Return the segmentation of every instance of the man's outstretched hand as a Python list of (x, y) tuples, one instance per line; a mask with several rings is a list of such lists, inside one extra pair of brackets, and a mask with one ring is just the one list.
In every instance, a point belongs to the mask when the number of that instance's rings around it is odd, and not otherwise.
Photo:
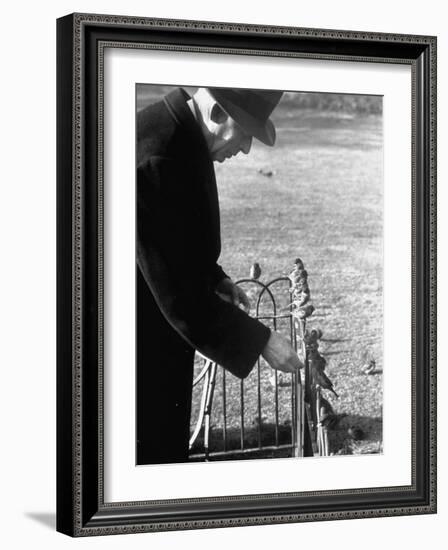
[[(269, 339), (262, 352), (263, 357), (273, 369), (289, 373), (296, 372), (304, 366), (302, 362), (288, 340), (278, 332), (271, 331)], [(238, 307), (242, 307), (247, 314), (250, 310), (250, 302), (245, 292), (229, 278), (225, 278), (220, 281), (216, 287), (216, 291), (220, 298)]]
[(297, 372), (298, 370), (304, 366), (302, 362), (288, 340), (279, 333), (272, 330), (270, 337), (265, 347), (262, 352), (263, 357), (273, 369), (289, 373)]
[(242, 307), (243, 310), (248, 314), (250, 310), (250, 303), (248, 298), (245, 292), (229, 278), (225, 278), (220, 281), (216, 287), (216, 291), (220, 298), (238, 307)]

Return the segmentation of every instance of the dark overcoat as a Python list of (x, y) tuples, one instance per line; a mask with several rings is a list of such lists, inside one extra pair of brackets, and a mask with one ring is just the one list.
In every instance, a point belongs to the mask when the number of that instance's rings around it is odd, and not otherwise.
[(176, 89), (159, 102), (140, 111), (137, 116), (137, 421), (137, 464), (186, 461), (188, 456), (188, 447), (194, 350), (198, 350), (241, 379), (248, 375), (269, 338), (269, 329), (236, 307), (220, 299), (215, 290), (217, 283), (226, 275), (217, 262), (221, 251), (219, 207), (213, 163), (201, 130), (187, 103), (189, 97), (183, 89)]

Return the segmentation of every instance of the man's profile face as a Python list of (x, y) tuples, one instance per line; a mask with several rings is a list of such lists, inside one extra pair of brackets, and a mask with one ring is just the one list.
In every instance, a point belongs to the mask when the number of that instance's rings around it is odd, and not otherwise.
[(215, 124), (211, 132), (212, 138), (210, 151), (213, 160), (221, 163), (225, 160), (234, 156), (241, 151), (245, 154), (248, 154), (251, 148), (252, 140), (252, 136), (248, 134), (229, 116), (224, 113), (224, 117), (220, 117), (222, 121)]

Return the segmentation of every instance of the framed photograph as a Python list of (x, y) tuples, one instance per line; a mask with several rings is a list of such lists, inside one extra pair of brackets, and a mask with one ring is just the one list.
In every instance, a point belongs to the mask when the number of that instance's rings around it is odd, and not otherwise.
[(57, 530), (71, 536), (80, 536), (436, 513), (436, 37), (84, 14), (73, 14), (57, 20), (58, 217)]

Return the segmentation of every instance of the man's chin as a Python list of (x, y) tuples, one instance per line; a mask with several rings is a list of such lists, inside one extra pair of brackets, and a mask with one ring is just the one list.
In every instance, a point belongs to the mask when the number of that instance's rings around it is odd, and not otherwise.
[(218, 161), (216, 162), (222, 163), (228, 159), (232, 158), (235, 155), (218, 155), (220, 156), (215, 156), (213, 160)]

